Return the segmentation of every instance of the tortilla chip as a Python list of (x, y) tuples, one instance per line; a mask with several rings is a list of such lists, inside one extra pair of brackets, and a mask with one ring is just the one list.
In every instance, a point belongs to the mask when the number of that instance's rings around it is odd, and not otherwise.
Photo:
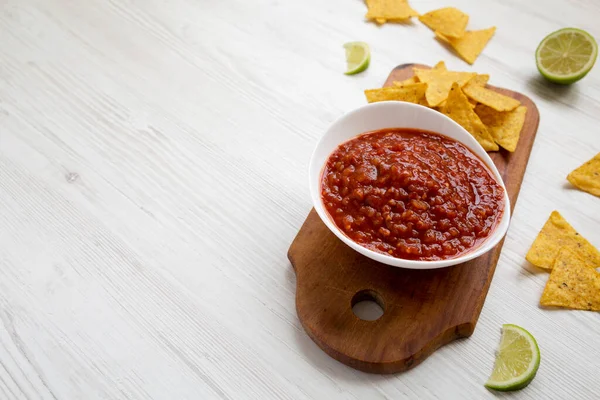
[(420, 14), (410, 7), (407, 0), (366, 0), (368, 11), (366, 15), (366, 19), (375, 20), (379, 25), (388, 21), (393, 22), (402, 21), (418, 15)]
[(415, 76), (412, 77), (402, 81), (394, 81), (393, 84), (395, 86), (400, 87), (413, 84), (418, 83), (418, 78)]
[(600, 311), (600, 274), (595, 270), (593, 265), (579, 256), (569, 248), (561, 248), (553, 265), (553, 268), (540, 300), (540, 304), (544, 306), (554, 306), (575, 309), (594, 311)]
[[(477, 75), (470, 80), (469, 80), (465, 86), (465, 87), (470, 86), (478, 86), (485, 87), (489, 79), (489, 75), (487, 74), (477, 74)], [(478, 103), (477, 101), (473, 99), (468, 97), (469, 102), (472, 106), (474, 108)], [(463, 91), (464, 93), (464, 88)]]
[(395, 86), (369, 90), (365, 90), (365, 95), (369, 103), (391, 100), (408, 102), (420, 104), (424, 101), (427, 84), (423, 83), (416, 83), (411, 85), (407, 85), (400, 87)]
[(426, 99), (429, 106), (434, 107), (438, 105), (447, 98), (453, 83), (457, 82), (459, 86), (462, 87), (472, 78), (477, 75), (474, 73), (465, 72), (445, 71), (440, 68), (432, 69), (424, 69), (414, 68), (414, 72), (420, 81), (427, 83)]
[(469, 80), (465, 86), (478, 86), (485, 87), (485, 86), (489, 80), (490, 76), (487, 74), (477, 74), (477, 75), (470, 80)]
[(447, 102), (447, 100), (442, 101), (437, 107), (434, 107), (437, 111), (442, 112), (443, 108), (446, 106)]
[[(445, 100), (436, 107), (434, 108), (440, 112), (446, 105), (447, 100)], [(470, 105), (474, 110), (477, 104), (477, 103), (470, 99), (468, 99)]]
[(497, 111), (511, 111), (517, 108), (521, 103), (517, 100), (485, 88), (485, 87), (474, 84), (466, 84), (462, 91), (470, 98), (489, 107), (490, 107)]
[(439, 111), (452, 119), (473, 135), (486, 151), (496, 151), (500, 149), (494, 141), (487, 129), (480, 119), (474, 111), (465, 95), (460, 88), (458, 83), (454, 82), (452, 86), (444, 108)]
[(545, 224), (534, 241), (525, 258), (533, 264), (544, 269), (551, 269), (561, 247), (565, 247), (574, 251), (581, 257), (589, 262), (593, 265), (600, 266), (600, 252), (593, 246), (574, 229), (557, 211), (553, 211)]
[(458, 38), (462, 37), (465, 33), (465, 29), (469, 19), (468, 15), (453, 7), (444, 8), (432, 11), (420, 16), (419, 20), (431, 29), (447, 37)]
[(440, 61), (431, 69), (436, 70), (447, 71), (447, 68), (444, 61)]
[(445, 36), (443, 34), (436, 32), (437, 37), (446, 42), (458, 53), (460, 57), (470, 64), (473, 64), (488, 42), (494, 34), (496, 27), (475, 31), (466, 31), (464, 35), (460, 38), (453, 38)]
[(593, 195), (600, 197), (600, 152), (596, 156), (578, 168), (573, 171), (567, 176), (567, 180), (576, 187)]
[(515, 110), (507, 112), (499, 112), (482, 104), (475, 106), (475, 111), (487, 128), (496, 143), (510, 152), (515, 152), (522, 128), (524, 124), (527, 110), (526, 106), (518, 106)]

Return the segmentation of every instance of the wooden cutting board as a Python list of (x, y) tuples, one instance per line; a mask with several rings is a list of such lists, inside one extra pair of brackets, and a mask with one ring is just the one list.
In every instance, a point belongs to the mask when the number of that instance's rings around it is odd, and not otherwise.
[[(416, 365), (441, 346), (456, 339), (470, 336), (473, 332), (489, 288), (502, 247), (502, 241), (490, 252), (474, 260), (452, 267), (434, 270), (414, 270), (391, 267), (362, 256), (343, 243), (327, 229), (313, 208), (287, 253), (297, 275), (296, 307), (299, 319), (309, 336), (330, 356), (356, 369), (374, 373), (394, 373), (406, 370)], [(539, 113), (533, 101), (522, 94), (488, 85), (490, 89), (517, 99), (527, 107), (526, 118), (516, 152), (503, 151), (489, 153), (503, 178), (513, 209), (516, 202), (539, 122)], [(364, 321), (355, 316), (352, 310), (353, 304), (366, 299), (375, 300), (384, 310), (384, 314), (376, 321)], [(395, 67), (383, 86), (391, 86), (393, 81), (400, 81), (413, 76), (413, 67), (429, 68), (419, 64), (406, 64)]]

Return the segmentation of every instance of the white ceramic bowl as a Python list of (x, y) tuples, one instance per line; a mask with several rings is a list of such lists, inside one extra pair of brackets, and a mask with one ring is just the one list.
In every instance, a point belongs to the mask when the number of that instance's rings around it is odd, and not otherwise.
[[(394, 101), (388, 101), (369, 104), (358, 108), (344, 115), (331, 125), (317, 145), (313, 153), (309, 168), (309, 180), (311, 195), (317, 213), (328, 228), (342, 241), (356, 251), (376, 261), (396, 267), (415, 269), (432, 269), (446, 267), (462, 263), (480, 256), (489, 251), (503, 238), (507, 231), (510, 219), (510, 202), (500, 174), (487, 153), (471, 134), (447, 116), (426, 107), (410, 103)], [(346, 236), (333, 222), (325, 208), (321, 196), (321, 177), (324, 166), (331, 153), (341, 144), (363, 133), (384, 128), (414, 128), (439, 133), (462, 143), (481, 159), (488, 167), (497, 181), (504, 189), (504, 210), (500, 221), (490, 235), (478, 246), (459, 257), (437, 261), (421, 261), (401, 259), (367, 249)]]

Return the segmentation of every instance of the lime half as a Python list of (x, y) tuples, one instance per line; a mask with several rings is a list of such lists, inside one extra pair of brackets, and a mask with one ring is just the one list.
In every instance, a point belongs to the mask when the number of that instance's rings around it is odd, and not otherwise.
[(591, 35), (582, 30), (574, 28), (565, 28), (554, 32), (544, 38), (536, 50), (536, 61), (537, 67), (541, 74), (547, 79), (552, 82), (560, 84), (571, 84), (583, 78), (592, 68), (595, 62), (598, 51), (597, 43)]
[(361, 72), (367, 69), (369, 65), (370, 61), (370, 49), (367, 43), (361, 42), (351, 42), (343, 44), (346, 52), (347, 71), (344, 73), (348, 75), (353, 75)]
[(535, 338), (526, 330), (518, 326), (510, 324), (504, 324), (502, 328), (502, 334), (499, 348), (497, 352), (493, 371), (485, 386), (491, 389), (502, 391), (509, 391), (521, 389), (529, 384), (535, 376), (539, 366), (540, 360), (540, 352)]

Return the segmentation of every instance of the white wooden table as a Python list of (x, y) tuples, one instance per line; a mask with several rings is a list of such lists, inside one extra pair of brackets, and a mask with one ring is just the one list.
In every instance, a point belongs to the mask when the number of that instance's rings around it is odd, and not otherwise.
[[(0, 399), (403, 399), (492, 398), (483, 385), (491, 369), (503, 322), (525, 326), (538, 338), (543, 360), (535, 382), (514, 397), (526, 399), (597, 398), (600, 387), (600, 315), (592, 312), (542, 310), (537, 305), (548, 274), (531, 269), (523, 255), (552, 210), (557, 209), (596, 246), (600, 246), (600, 199), (568, 187), (566, 174), (600, 151), (600, 66), (572, 87), (553, 87), (540, 80), (532, 57), (537, 44), (549, 32), (567, 26), (581, 27), (600, 39), (600, 4), (595, 0), (493, 0), (411, 1), (421, 13), (450, 4), (471, 14), (470, 28), (499, 27), (494, 38), (472, 68), (442, 47), (422, 24), (377, 26), (364, 22), (365, 5), (361, 0), (297, 1), (267, 0), (0, 0)], [(306, 169), (313, 146), (329, 124), (346, 111), (365, 103), (362, 90), (380, 86), (392, 68), (405, 62), (435, 63), (443, 58), (450, 68), (490, 73), (492, 84), (523, 92), (536, 101), (541, 115), (540, 127), (506, 243), (475, 333), (468, 339), (444, 347), (410, 372), (391, 376), (368, 375), (346, 367), (325, 355), (305, 334), (295, 314), (295, 278), (285, 252), (310, 209)], [(372, 67), (356, 77), (344, 76), (343, 42), (360, 39), (372, 45)]]

